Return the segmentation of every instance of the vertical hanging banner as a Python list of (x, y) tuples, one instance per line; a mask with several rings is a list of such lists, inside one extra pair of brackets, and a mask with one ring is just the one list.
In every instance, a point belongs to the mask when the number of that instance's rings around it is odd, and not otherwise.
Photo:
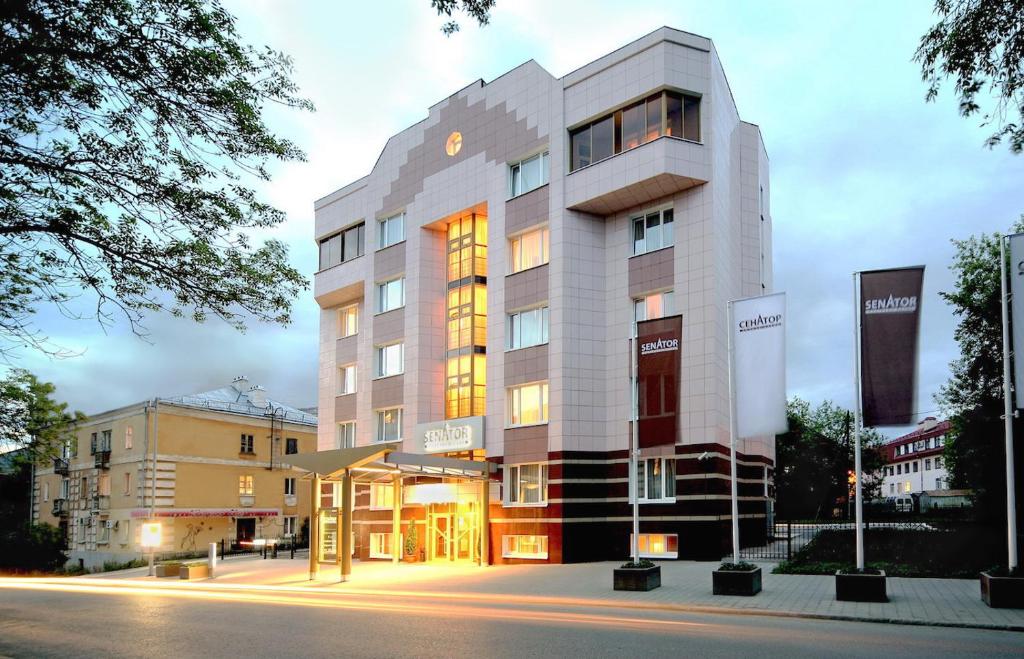
[(918, 357), (918, 339), (924, 266), (860, 272), (860, 301), (861, 399), (864, 427), (903, 425), (913, 423)]
[(1009, 237), (1009, 271), (1010, 315), (1012, 335), (1010, 340), (1015, 357), (1014, 362), (1015, 407), (1024, 409), (1024, 234), (1016, 234)]
[(787, 431), (785, 370), (785, 331), (786, 317), (785, 292), (734, 301), (732, 334), (735, 381), (735, 408), (737, 416), (737, 438), (780, 434)]
[(638, 446), (642, 448), (675, 444), (678, 432), (679, 382), (680, 377), (682, 317), (678, 315), (637, 322), (637, 355)]

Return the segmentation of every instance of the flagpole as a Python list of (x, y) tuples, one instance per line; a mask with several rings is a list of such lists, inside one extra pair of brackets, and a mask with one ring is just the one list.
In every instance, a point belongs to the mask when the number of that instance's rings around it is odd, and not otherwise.
[(733, 333), (734, 317), (734, 303), (730, 300), (727, 307), (728, 323), (729, 393), (730, 417), (730, 451), (731, 473), (731, 535), (733, 554), (733, 563), (740, 563), (738, 496), (737, 473), (737, 456), (736, 452), (737, 436), (736, 383)]
[[(630, 463), (630, 482), (633, 483), (631, 556), (634, 564), (639, 562), (638, 548), (639, 544), (639, 495), (638, 462), (639, 453), (638, 442), (638, 382), (636, 346), (637, 337), (633, 337), (629, 342), (630, 350), (630, 368), (632, 379), (631, 404)], [(637, 327), (634, 332), (639, 332)]]
[(1011, 571), (1018, 566), (1016, 528), (1015, 475), (1015, 467), (1013, 437), (1013, 408), (1011, 396), (1008, 299), (1005, 245), (1005, 236), (1000, 236), (1000, 268), (1003, 356), (1004, 425), (1005, 434), (1008, 541), (1008, 567)]
[(859, 571), (864, 569), (863, 509), (862, 504), (862, 473), (860, 428), (861, 424), (861, 358), (860, 333), (861, 317), (858, 290), (859, 273), (855, 272), (853, 276), (853, 294), (855, 315), (854, 330), (854, 379), (855, 387), (854, 414), (855, 476), (855, 520), (856, 552), (856, 566)]

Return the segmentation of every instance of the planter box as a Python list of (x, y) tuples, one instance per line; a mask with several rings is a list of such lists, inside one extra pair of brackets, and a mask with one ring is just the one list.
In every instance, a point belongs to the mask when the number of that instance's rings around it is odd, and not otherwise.
[(759, 567), (753, 570), (743, 571), (730, 571), (716, 570), (712, 571), (713, 591), (714, 595), (754, 596), (762, 590), (762, 571)]
[(180, 577), (181, 564), (165, 565), (161, 565), (159, 564), (155, 566), (156, 577)]
[(1024, 608), (1024, 577), (1007, 577), (993, 576), (983, 571), (980, 576), (981, 599), (991, 608)]
[(879, 571), (879, 574), (843, 574), (837, 571), (835, 576), (836, 582), (836, 599), (840, 601), (883, 602), (888, 602), (886, 587), (886, 579), (884, 571)]
[(613, 585), (614, 590), (631, 591), (649, 591), (659, 587), (661, 583), (660, 565), (648, 568), (614, 568)]
[(184, 566), (181, 567), (180, 578), (186, 580), (208, 578), (209, 574), (208, 566), (205, 564), (202, 565)]

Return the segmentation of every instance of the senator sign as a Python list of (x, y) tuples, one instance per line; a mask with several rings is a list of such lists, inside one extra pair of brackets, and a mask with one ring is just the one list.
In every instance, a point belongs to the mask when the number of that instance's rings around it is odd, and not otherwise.
[(477, 416), (420, 424), (416, 426), (415, 433), (416, 448), (418, 452), (426, 454), (456, 452), (482, 449), (484, 445), (484, 416)]
[(680, 376), (682, 317), (679, 315), (637, 322), (637, 379), (638, 445), (642, 448), (665, 445), (674, 445), (678, 434), (679, 382)]

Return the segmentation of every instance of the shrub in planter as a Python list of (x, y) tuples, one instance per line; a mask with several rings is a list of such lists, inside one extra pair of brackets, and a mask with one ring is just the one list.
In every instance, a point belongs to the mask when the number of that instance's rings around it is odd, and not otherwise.
[(840, 601), (888, 602), (886, 587), (886, 576), (884, 571), (872, 568), (867, 568), (860, 570), (853, 568), (845, 568), (836, 571), (835, 575), (836, 583), (836, 599)]
[(613, 589), (627, 591), (649, 591), (659, 587), (661, 583), (660, 567), (648, 560), (641, 560), (635, 563), (631, 562), (624, 563), (620, 568), (613, 569)]
[(404, 544), (405, 560), (409, 562), (415, 562), (417, 559), (417, 542), (418, 542), (415, 523), (410, 523), (408, 526), (408, 531), (404, 539)]
[(750, 563), (742, 562), (738, 563), (722, 563), (718, 570), (712, 571), (713, 595), (728, 595), (751, 596), (755, 595), (762, 590), (762, 573), (761, 568)]
[(1016, 568), (1012, 572), (1004, 568), (992, 568), (980, 573), (981, 598), (990, 608), (1024, 608), (1024, 569)]

